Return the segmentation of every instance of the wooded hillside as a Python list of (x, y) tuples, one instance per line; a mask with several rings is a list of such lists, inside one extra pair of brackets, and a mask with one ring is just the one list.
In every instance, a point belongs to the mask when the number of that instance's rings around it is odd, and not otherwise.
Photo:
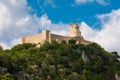
[(117, 52), (111, 52), (111, 53), (106, 51), (99, 45), (95, 43), (93, 43), (89, 45), (76, 44), (76, 42), (75, 40), (71, 40), (67, 43), (64, 41), (60, 42), (62, 43), (57, 43), (56, 41), (52, 41), (52, 43), (45, 42), (40, 48), (36, 48), (35, 45), (31, 44), (20, 44), (13, 47), (12, 49), (8, 50), (3, 50), (1, 46), (0, 48), (0, 80), (115, 80), (115, 73), (120, 74), (120, 61), (117, 59), (120, 58), (120, 57)]

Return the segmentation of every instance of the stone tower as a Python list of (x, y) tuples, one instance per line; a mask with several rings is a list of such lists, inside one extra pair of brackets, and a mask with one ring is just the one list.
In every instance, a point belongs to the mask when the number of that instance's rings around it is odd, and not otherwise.
[(70, 29), (69, 27), (70, 31), (70, 37), (82, 37), (81, 34), (81, 32), (80, 32), (78, 24), (74, 23), (70, 24)]

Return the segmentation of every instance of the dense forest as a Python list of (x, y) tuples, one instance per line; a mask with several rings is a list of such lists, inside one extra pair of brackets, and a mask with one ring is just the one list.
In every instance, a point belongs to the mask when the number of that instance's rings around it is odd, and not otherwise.
[(80, 43), (78, 44), (77, 45), (75, 40), (70, 40), (66, 43), (65, 41), (60, 42), (62, 43), (57, 43), (56, 41), (52, 41), (51, 43), (46, 42), (43, 44), (42, 44), (40, 48), (36, 48), (34, 44), (28, 44), (30, 43), (23, 44), (19, 44), (14, 46), (14, 47), (9, 50), (3, 50), (2, 46), (0, 46), (0, 80), (115, 80), (115, 74), (119, 74), (120, 76), (120, 60), (119, 62), (120, 57), (117, 52), (108, 52), (104, 50), (101, 46), (95, 43), (90, 44), (88, 45), (84, 45)]

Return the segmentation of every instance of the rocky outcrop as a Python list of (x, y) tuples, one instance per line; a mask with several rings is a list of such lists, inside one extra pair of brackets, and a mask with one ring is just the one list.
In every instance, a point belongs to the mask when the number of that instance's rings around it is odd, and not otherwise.
[(116, 74), (115, 75), (116, 80), (120, 80), (120, 75)]
[(8, 69), (0, 66), (0, 74), (4, 74), (7, 73)]

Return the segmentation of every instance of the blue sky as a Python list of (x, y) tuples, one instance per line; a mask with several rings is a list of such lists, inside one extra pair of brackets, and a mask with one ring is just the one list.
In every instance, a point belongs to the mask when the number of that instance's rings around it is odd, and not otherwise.
[[(47, 14), (50, 20), (54, 23), (60, 23), (58, 22), (69, 23), (74, 22), (78, 23), (84, 21), (89, 25), (92, 27), (99, 29), (101, 27), (100, 24), (99, 20), (98, 20), (96, 15), (98, 14), (102, 14), (109, 13), (113, 10), (119, 9), (120, 7), (120, 0), (104, 0), (104, 2), (105, 3), (100, 3), (94, 0), (95, 1), (86, 0), (88, 1), (84, 0), (27, 0), (28, 2), (28, 6), (32, 7), (33, 10), (31, 12), (33, 15), (34, 13), (39, 17), (43, 15), (43, 14)], [(82, 1), (87, 1), (85, 2), (80, 2)], [(103, 0), (99, 0), (99, 1), (103, 1)]]
[(2, 45), (4, 49), (8, 49), (14, 46), (15, 45), (20, 43), (20, 37), (24, 37), (29, 36), (36, 34), (38, 34), (44, 29), (50, 30), (51, 32), (52, 33), (67, 36), (69, 36), (69, 25), (71, 22), (75, 22), (79, 25), (81, 33), (86, 40), (92, 41), (97, 43), (100, 45), (108, 51), (117, 51), (120, 55), (120, 43), (119, 45), (120, 37), (120, 0), (0, 0), (0, 45)]

